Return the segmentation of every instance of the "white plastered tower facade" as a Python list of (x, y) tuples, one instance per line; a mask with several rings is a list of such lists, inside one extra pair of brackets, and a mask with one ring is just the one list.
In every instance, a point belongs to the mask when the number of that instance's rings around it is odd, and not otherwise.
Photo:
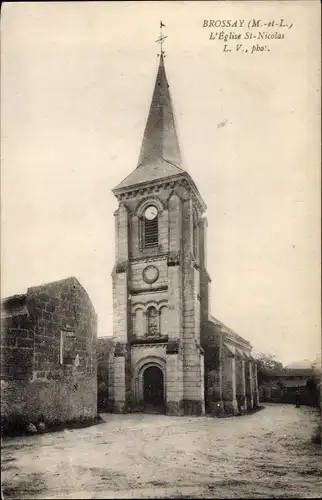
[(161, 54), (150, 110), (144, 134), (138, 165), (134, 171), (113, 190), (118, 202), (118, 207), (115, 213), (115, 263), (112, 274), (113, 280), (113, 347), (110, 358), (110, 396), (115, 412), (140, 411), (154, 406), (169, 415), (204, 414), (204, 357), (200, 342), (200, 257), (202, 253), (199, 231), (204, 222), (203, 215), (206, 207), (192, 179), (182, 167), (171, 99), (164, 64), (164, 58)]

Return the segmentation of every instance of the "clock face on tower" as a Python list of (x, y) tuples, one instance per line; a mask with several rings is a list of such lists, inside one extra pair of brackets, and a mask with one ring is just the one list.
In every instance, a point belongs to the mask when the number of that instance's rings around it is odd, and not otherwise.
[(150, 284), (156, 281), (159, 275), (158, 269), (154, 266), (150, 266), (152, 265), (148, 266), (143, 270), (143, 278), (145, 282)]
[(148, 220), (152, 220), (156, 218), (158, 213), (157, 208), (154, 206), (152, 205), (147, 207), (144, 213), (145, 218)]

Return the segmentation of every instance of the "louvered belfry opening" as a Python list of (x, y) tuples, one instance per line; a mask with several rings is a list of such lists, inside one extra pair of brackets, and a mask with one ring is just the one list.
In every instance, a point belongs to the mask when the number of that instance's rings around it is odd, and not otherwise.
[(147, 248), (158, 246), (158, 217), (154, 218), (156, 219), (150, 220), (145, 219), (144, 222), (144, 246)]

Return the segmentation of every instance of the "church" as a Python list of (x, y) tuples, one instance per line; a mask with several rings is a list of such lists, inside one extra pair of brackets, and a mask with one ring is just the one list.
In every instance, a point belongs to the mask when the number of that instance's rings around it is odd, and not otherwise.
[(205, 217), (206, 205), (194, 181), (182, 165), (172, 102), (165, 67), (164, 54), (161, 50), (154, 91), (143, 137), (138, 163), (135, 169), (112, 190), (119, 205), (114, 214), (115, 219), (116, 257), (112, 273), (113, 285), (113, 330), (112, 347), (109, 353), (109, 398), (112, 411), (119, 413), (139, 411), (164, 413), (168, 415), (241, 414), (258, 406), (257, 370), (250, 343), (235, 333), (211, 315), (209, 304), (209, 288), (211, 280), (207, 270), (207, 221)]

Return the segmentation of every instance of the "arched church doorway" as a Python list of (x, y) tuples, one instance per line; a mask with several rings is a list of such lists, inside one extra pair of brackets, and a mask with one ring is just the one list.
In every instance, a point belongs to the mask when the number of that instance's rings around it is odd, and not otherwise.
[(150, 366), (145, 369), (143, 376), (143, 386), (144, 408), (146, 412), (160, 413), (164, 413), (164, 379), (162, 370), (156, 366)]

